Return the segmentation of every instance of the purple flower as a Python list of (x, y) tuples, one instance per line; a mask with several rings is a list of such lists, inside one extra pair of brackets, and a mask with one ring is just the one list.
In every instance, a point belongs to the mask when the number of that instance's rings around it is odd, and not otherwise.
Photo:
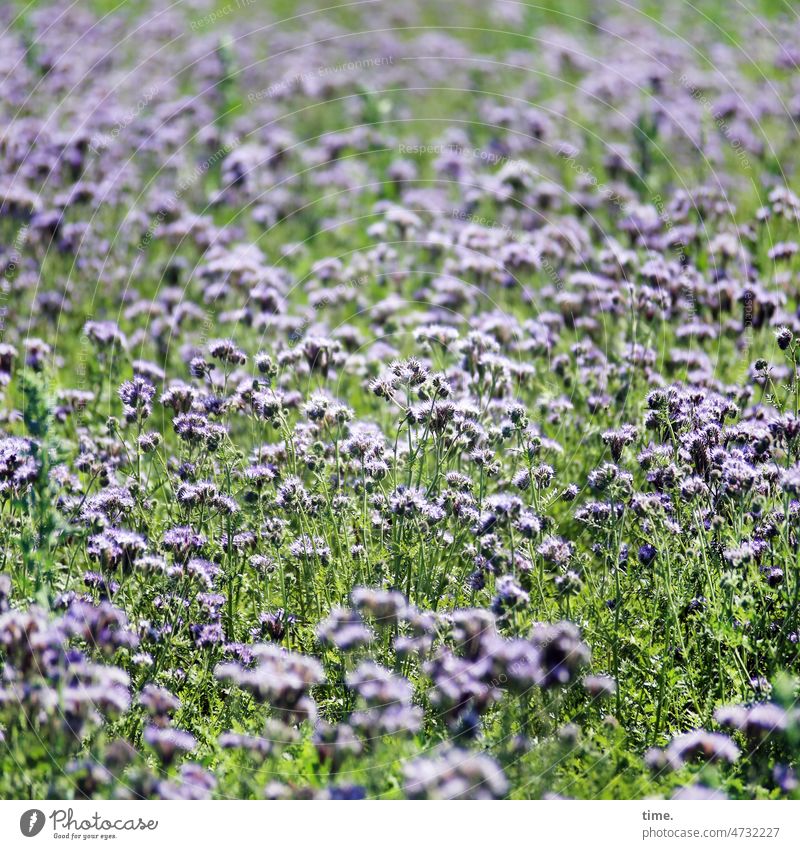
[(316, 630), (317, 638), (323, 646), (333, 646), (342, 651), (350, 651), (363, 646), (369, 645), (373, 639), (373, 634), (364, 624), (356, 612), (345, 608), (334, 608), (326, 619), (322, 620), (318, 625)]
[(131, 381), (127, 381), (120, 386), (118, 394), (123, 404), (123, 409), (126, 420), (130, 422), (147, 419), (152, 414), (152, 400), (155, 394), (155, 388), (148, 380), (137, 376)]
[(699, 730), (695, 730), (675, 737), (666, 748), (665, 752), (667, 764), (674, 769), (678, 769), (686, 763), (696, 760), (710, 763), (719, 762), (734, 763), (739, 757), (740, 751), (730, 738), (722, 734)]
[(645, 566), (651, 566), (657, 555), (657, 550), (651, 543), (645, 543), (638, 549), (638, 558), (640, 563)]
[(169, 765), (180, 755), (194, 751), (197, 741), (192, 735), (185, 731), (170, 727), (164, 728), (153, 725), (147, 725), (143, 733), (143, 739), (150, 747), (154, 749), (164, 764)]
[(172, 553), (177, 561), (182, 562), (205, 546), (206, 540), (204, 536), (187, 526), (176, 526), (164, 532), (162, 539), (162, 544), (164, 548)]
[(139, 702), (147, 711), (150, 715), (160, 721), (157, 724), (161, 725), (168, 721), (168, 717), (180, 708), (181, 704), (180, 700), (164, 688), (152, 684), (148, 684), (143, 688), (139, 698)]
[(413, 760), (404, 767), (404, 788), (407, 796), (412, 799), (498, 799), (504, 797), (508, 788), (507, 779), (498, 764), (486, 755), (476, 754), (459, 749), (452, 749), (440, 755), (424, 756)]

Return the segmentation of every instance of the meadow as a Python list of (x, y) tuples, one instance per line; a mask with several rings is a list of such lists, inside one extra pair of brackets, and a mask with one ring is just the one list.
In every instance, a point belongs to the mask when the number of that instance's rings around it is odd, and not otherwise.
[(797, 799), (800, 752), (800, 385), (800, 145), (800, 22), (789, 3), (466, 2), (363, 2), (329, 8), (274, 1), (3, 4), (0, 17), (0, 799)]

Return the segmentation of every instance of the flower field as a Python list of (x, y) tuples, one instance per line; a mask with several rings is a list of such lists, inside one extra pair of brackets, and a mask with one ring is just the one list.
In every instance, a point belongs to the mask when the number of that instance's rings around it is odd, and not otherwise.
[(0, 20), (0, 799), (800, 799), (800, 384), (800, 59), (798, 18), (786, 3), (572, 3), (372, 2), (329, 8), (284, 1), (4, 4)]

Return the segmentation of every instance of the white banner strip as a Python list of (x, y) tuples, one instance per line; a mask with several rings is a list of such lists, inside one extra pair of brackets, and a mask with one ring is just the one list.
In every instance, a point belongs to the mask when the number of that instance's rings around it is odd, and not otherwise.
[(467, 848), (483, 846), (540, 847), (601, 849), (608, 847), (760, 847), (771, 849), (800, 846), (800, 802), (655, 802), (584, 802), (562, 801), (532, 802), (252, 802), (230, 801), (209, 802), (141, 801), (0, 802), (0, 847), (26, 847), (57, 843), (113, 842), (113, 846), (182, 847), (289, 847), (294, 845), (320, 847), (378, 845), (383, 849), (406, 849), (410, 846), (455, 846)]

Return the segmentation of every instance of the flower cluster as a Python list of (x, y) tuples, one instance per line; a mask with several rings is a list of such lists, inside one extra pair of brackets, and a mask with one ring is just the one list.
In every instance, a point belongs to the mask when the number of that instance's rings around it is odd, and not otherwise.
[(373, 2), (277, 22), (260, 6), (190, 27), (183, 4), (146, 0), (101, 17), (82, 4), (41, 3), (3, 17), (0, 188), (0, 796), (131, 798), (492, 798), (557, 795), (799, 797), (795, 671), (800, 650), (800, 295), (799, 196), (785, 181), (795, 172), (800, 24), (776, 11), (754, 23), (731, 13), (729, 44), (698, 14), (664, 7), (656, 21), (599, 3), (589, 28), (524, 4)]

